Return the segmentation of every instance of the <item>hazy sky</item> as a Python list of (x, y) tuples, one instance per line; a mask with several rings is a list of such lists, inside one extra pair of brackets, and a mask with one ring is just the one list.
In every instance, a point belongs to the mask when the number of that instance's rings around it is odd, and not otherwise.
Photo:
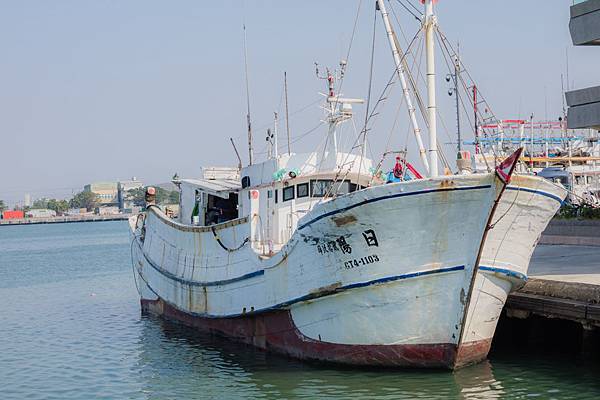
[[(245, 99), (242, 22), (247, 26), (252, 113), (257, 153), (264, 149), (264, 131), (272, 121), (272, 111), (282, 111), (283, 70), (288, 74), (293, 151), (310, 151), (325, 134), (325, 128), (301, 136), (319, 123), (318, 92), (326, 89), (314, 75), (314, 62), (334, 66), (346, 55), (359, 2), (361, 7), (343, 90), (346, 96), (365, 97), (367, 92), (370, 49), (375, 1), (342, 0), (266, 1), (56, 1), (1, 0), (0, 13), (0, 199), (22, 202), (24, 193), (40, 196), (70, 196), (88, 182), (125, 179), (135, 175), (146, 182), (167, 182), (176, 170), (182, 176), (196, 176), (201, 165), (237, 164), (228, 139), (232, 136), (246, 159)], [(540, 118), (557, 118), (562, 111), (561, 73), (566, 73), (566, 52), (568, 48), (570, 83), (576, 88), (600, 84), (600, 47), (572, 47), (568, 30), (570, 0), (439, 0), (437, 11), (441, 28), (453, 42), (459, 41), (463, 59), (496, 113), (501, 118), (527, 117), (532, 111)], [(373, 95), (376, 99), (394, 69), (381, 21), (377, 21)], [(375, 126), (370, 132), (373, 154), (383, 151), (395, 113), (398, 96), (390, 96), (387, 113), (381, 113), (380, 135)], [(447, 96), (446, 71), (439, 62), (439, 104), (449, 130), (454, 133), (452, 99)], [(419, 24), (394, 0), (394, 10), (401, 15), (402, 30), (412, 38)], [(401, 112), (396, 143), (404, 143), (407, 132), (406, 111)], [(364, 118), (364, 108), (356, 107), (358, 126)], [(285, 142), (282, 122), (280, 144)]]

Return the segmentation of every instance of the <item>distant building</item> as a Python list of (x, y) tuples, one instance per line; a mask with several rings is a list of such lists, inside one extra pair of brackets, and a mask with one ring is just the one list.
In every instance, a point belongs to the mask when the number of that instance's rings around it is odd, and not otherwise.
[(25, 213), (25, 216), (29, 218), (47, 218), (54, 217), (58, 214), (53, 210), (47, 209), (31, 209)]
[(97, 197), (99, 205), (106, 206), (118, 206), (118, 188), (119, 186), (117, 182), (99, 182), (95, 183), (92, 183), (84, 186), (84, 192), (93, 192)]
[(31, 195), (28, 193), (24, 195), (24, 206), (26, 207), (30, 207), (32, 206)]
[[(568, 129), (589, 128), (600, 130), (600, 86), (596, 86), (570, 91), (566, 93), (566, 100), (569, 107), (567, 119)], [(588, 0), (575, 3), (570, 7), (571, 18), (569, 26), (572, 40), (574, 45), (579, 46), (600, 46), (600, 0)]]
[(24, 217), (24, 212), (21, 210), (5, 210), (5, 211), (1, 213), (2, 219), (8, 220), (9, 219), (23, 219)]
[(134, 189), (143, 188), (143, 183), (134, 177), (130, 180), (126, 181), (120, 181), (118, 184), (118, 205), (121, 210), (126, 210), (133, 209), (134, 205), (133, 200), (127, 191)]

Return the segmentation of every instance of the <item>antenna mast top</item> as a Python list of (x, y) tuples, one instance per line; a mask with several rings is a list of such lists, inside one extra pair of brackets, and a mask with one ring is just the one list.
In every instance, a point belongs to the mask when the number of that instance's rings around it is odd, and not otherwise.
[(245, 24), (243, 24), (244, 40), (244, 59), (246, 88), (247, 106), (247, 119), (248, 141), (249, 161), (249, 165), (253, 165), (252, 132), (251, 126), (250, 105), (249, 82), (248, 70), (247, 53), (247, 46), (246, 29)]

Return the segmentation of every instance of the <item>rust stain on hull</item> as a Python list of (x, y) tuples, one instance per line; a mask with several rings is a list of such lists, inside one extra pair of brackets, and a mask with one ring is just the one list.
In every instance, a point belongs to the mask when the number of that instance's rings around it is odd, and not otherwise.
[(351, 224), (356, 222), (357, 218), (353, 215), (351, 214), (347, 214), (349, 215), (344, 215), (336, 217), (331, 218), (336, 225), (338, 227), (339, 227)]

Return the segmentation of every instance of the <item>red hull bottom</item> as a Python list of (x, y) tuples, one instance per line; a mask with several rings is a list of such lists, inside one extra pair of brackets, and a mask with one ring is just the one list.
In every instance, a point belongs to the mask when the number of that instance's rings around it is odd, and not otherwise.
[(458, 350), (456, 345), (448, 343), (436, 344), (378, 345), (353, 345), (324, 342), (305, 337), (296, 327), (288, 310), (283, 310), (233, 318), (205, 318), (189, 315), (173, 307), (161, 300), (149, 300), (141, 299), (142, 312), (159, 315), (167, 319), (177, 321), (205, 332), (216, 334), (266, 350), (290, 356), (299, 359), (368, 367), (398, 367), (443, 368), (453, 369), (478, 362), (486, 358), (491, 344), (491, 339), (463, 344)]

